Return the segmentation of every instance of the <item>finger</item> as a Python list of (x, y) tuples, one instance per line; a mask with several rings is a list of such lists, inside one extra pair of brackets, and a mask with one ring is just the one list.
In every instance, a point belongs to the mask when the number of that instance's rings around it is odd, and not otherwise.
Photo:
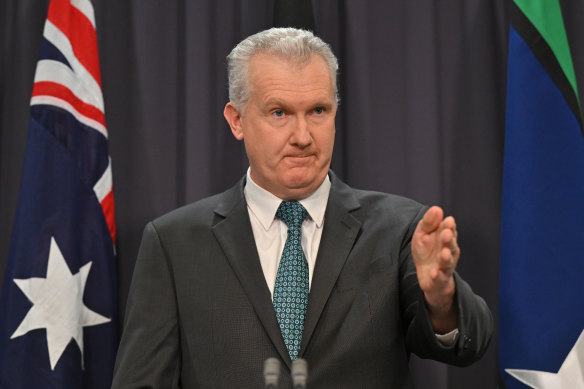
[(449, 216), (447, 217), (445, 217), (441, 224), (441, 228), (446, 228), (456, 231), (456, 222), (454, 218), (455, 217)]
[(438, 276), (439, 271), (437, 270), (439, 269), (433, 268), (430, 271), (430, 276), (433, 281), (435, 281)]
[(454, 265), (454, 257), (452, 252), (449, 247), (443, 247), (440, 253), (440, 257), (439, 268), (444, 271), (448, 271), (452, 269)]
[[(457, 244), (455, 239), (452, 239), (449, 245), (446, 245), (441, 248), (438, 263), (437, 265), (439, 269), (449, 275), (453, 273), (457, 265), (458, 260), (460, 257), (460, 250)], [(449, 232), (443, 234), (451, 234), (450, 230), (445, 230)]]
[(458, 261), (458, 259), (460, 256), (460, 249), (458, 245), (456, 237), (453, 237), (449, 247), (453, 257), (455, 261)]
[(441, 208), (437, 206), (433, 206), (427, 211), (422, 219), (418, 225), (424, 233), (430, 233), (436, 230), (440, 225), (442, 221), (443, 217), (443, 212)]
[(457, 243), (458, 233), (456, 228), (456, 224), (454, 218), (449, 216), (449, 217), (445, 218), (440, 227), (441, 231), (440, 235), (441, 239), (441, 242), (445, 245), (450, 247), (454, 253), (459, 251), (458, 245)]
[(454, 268), (450, 266), (445, 268), (435, 267), (430, 270), (430, 275), (433, 285), (434, 283), (434, 288), (440, 288), (440, 285), (444, 285), (448, 283), (450, 278), (454, 272)]
[(450, 246), (451, 244), (454, 240), (454, 232), (452, 229), (446, 228), (440, 232), (440, 242), (441, 242), (443, 246)]

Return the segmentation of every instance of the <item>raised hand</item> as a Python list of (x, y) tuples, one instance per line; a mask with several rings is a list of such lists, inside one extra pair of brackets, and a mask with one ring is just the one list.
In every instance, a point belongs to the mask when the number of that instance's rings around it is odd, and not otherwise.
[(456, 310), (453, 303), (455, 288), (453, 273), (460, 257), (460, 251), (457, 241), (456, 223), (453, 217), (444, 218), (442, 208), (435, 206), (429, 209), (419, 223), (414, 233), (411, 246), (413, 258), (415, 263), (420, 287), (424, 293), (430, 313), (430, 318), (436, 332), (448, 332), (456, 327)]

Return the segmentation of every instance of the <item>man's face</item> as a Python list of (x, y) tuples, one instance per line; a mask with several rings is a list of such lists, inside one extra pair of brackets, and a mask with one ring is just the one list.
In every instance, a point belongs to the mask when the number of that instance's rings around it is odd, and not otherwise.
[(244, 140), (252, 178), (258, 185), (283, 199), (301, 199), (309, 195), (319, 187), (328, 172), (332, 155), (335, 132), (334, 121), (337, 107), (334, 95), (331, 77), (325, 61), (319, 55), (313, 55), (309, 63), (305, 66), (292, 63), (278, 57), (265, 54), (258, 54), (251, 59), (249, 66), (249, 99), (243, 113), (239, 112), (228, 102), (224, 113), (235, 137), (240, 140)]

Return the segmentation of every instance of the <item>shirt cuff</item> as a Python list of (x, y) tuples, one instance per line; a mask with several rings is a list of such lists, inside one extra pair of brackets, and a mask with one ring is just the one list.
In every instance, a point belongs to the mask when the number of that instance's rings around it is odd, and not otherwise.
[(435, 334), (436, 337), (439, 342), (444, 346), (449, 347), (447, 346), (452, 346), (455, 342), (459, 333), (459, 332), (458, 328), (457, 328), (445, 334)]

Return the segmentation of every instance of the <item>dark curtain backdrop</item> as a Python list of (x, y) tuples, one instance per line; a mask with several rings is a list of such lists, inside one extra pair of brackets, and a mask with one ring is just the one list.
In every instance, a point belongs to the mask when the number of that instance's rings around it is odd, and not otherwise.
[[(459, 272), (486, 301), (497, 316), (497, 301), (500, 203), (504, 123), (507, 36), (509, 15), (507, 0), (388, 1), (366, 0), (314, 0), (316, 32), (332, 45), (340, 61), (341, 104), (337, 120), (337, 137), (332, 169), (352, 186), (396, 193), (430, 204), (439, 204), (458, 219), (462, 251)], [(95, 0), (95, 4), (105, 104), (113, 166), (118, 236), (119, 302), (122, 313), (143, 228), (146, 222), (176, 207), (230, 187), (246, 171), (247, 163), (242, 145), (233, 138), (221, 114), (227, 99), (225, 56), (241, 38), (272, 25), (274, 0), (129, 0)], [(0, 0), (0, 277), (4, 270), (17, 198), (28, 123), (28, 105), (48, 0)], [(496, 335), (486, 357), (472, 367), (461, 369), (413, 357), (411, 362), (418, 388), (496, 388)], [(584, 82), (584, 6), (580, 0), (563, 0), (563, 7), (581, 90)]]

